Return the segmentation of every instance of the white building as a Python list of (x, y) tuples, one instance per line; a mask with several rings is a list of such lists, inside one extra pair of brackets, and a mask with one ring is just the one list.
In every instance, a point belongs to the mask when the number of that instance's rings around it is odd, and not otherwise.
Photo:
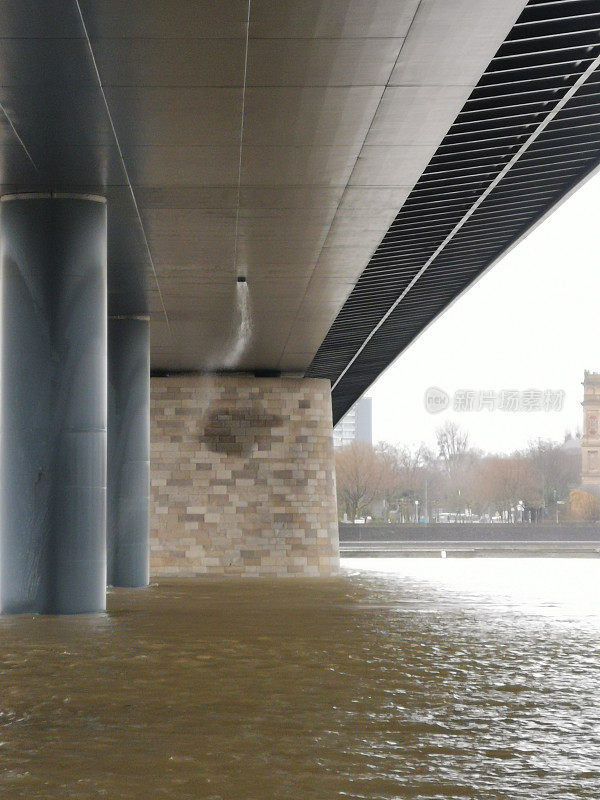
[(365, 397), (358, 400), (357, 402), (338, 423), (333, 430), (333, 440), (335, 448), (347, 446), (355, 441), (371, 445), (372, 443), (372, 398)]

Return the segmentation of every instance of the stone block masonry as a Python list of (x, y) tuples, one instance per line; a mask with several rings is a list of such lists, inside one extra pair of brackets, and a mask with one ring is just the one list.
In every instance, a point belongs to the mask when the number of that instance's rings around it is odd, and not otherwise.
[(258, 378), (242, 375), (160, 377), (151, 379), (151, 432), (150, 569), (153, 576), (191, 576), (209, 574), (256, 576), (329, 576), (337, 573), (339, 565), (337, 516), (333, 449), (330, 386), (327, 380), (284, 378)]

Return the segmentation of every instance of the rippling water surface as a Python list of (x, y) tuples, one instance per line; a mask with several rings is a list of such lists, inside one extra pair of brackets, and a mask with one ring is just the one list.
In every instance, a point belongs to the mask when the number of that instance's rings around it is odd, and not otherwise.
[(582, 560), (405, 560), (348, 560), (343, 578), (329, 581), (207, 581), (162, 583), (147, 590), (113, 592), (107, 615), (70, 618), (0, 618), (0, 798), (218, 799), (443, 798), (509, 799), (600, 798), (600, 645), (599, 562)]

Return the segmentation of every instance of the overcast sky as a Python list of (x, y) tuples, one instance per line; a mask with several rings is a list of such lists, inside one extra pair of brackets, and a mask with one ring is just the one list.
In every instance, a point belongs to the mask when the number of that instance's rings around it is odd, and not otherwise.
[[(600, 173), (591, 179), (499, 263), (443, 315), (382, 375), (366, 394), (373, 398), (373, 441), (434, 445), (436, 428), (450, 417), (469, 432), (470, 443), (486, 451), (509, 452), (526, 446), (529, 441), (539, 437), (563, 440), (565, 431), (582, 428), (582, 382), (584, 369), (600, 372)], [(425, 410), (424, 398), (426, 390), (433, 385), (449, 393), (451, 407), (454, 392), (462, 390), (502, 392), (512, 390), (564, 391), (563, 411), (448, 411), (432, 415)], [(539, 401), (539, 395), (534, 395), (534, 407)]]

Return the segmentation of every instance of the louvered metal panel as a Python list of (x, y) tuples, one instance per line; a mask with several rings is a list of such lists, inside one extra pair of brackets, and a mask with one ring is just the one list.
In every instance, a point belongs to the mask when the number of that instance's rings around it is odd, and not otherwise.
[(344, 304), (306, 373), (309, 377), (326, 377), (332, 381), (334, 422), (338, 421), (368, 387), (411, 341), (492, 263), (600, 163), (600, 0), (530, 0), (437, 150)]

